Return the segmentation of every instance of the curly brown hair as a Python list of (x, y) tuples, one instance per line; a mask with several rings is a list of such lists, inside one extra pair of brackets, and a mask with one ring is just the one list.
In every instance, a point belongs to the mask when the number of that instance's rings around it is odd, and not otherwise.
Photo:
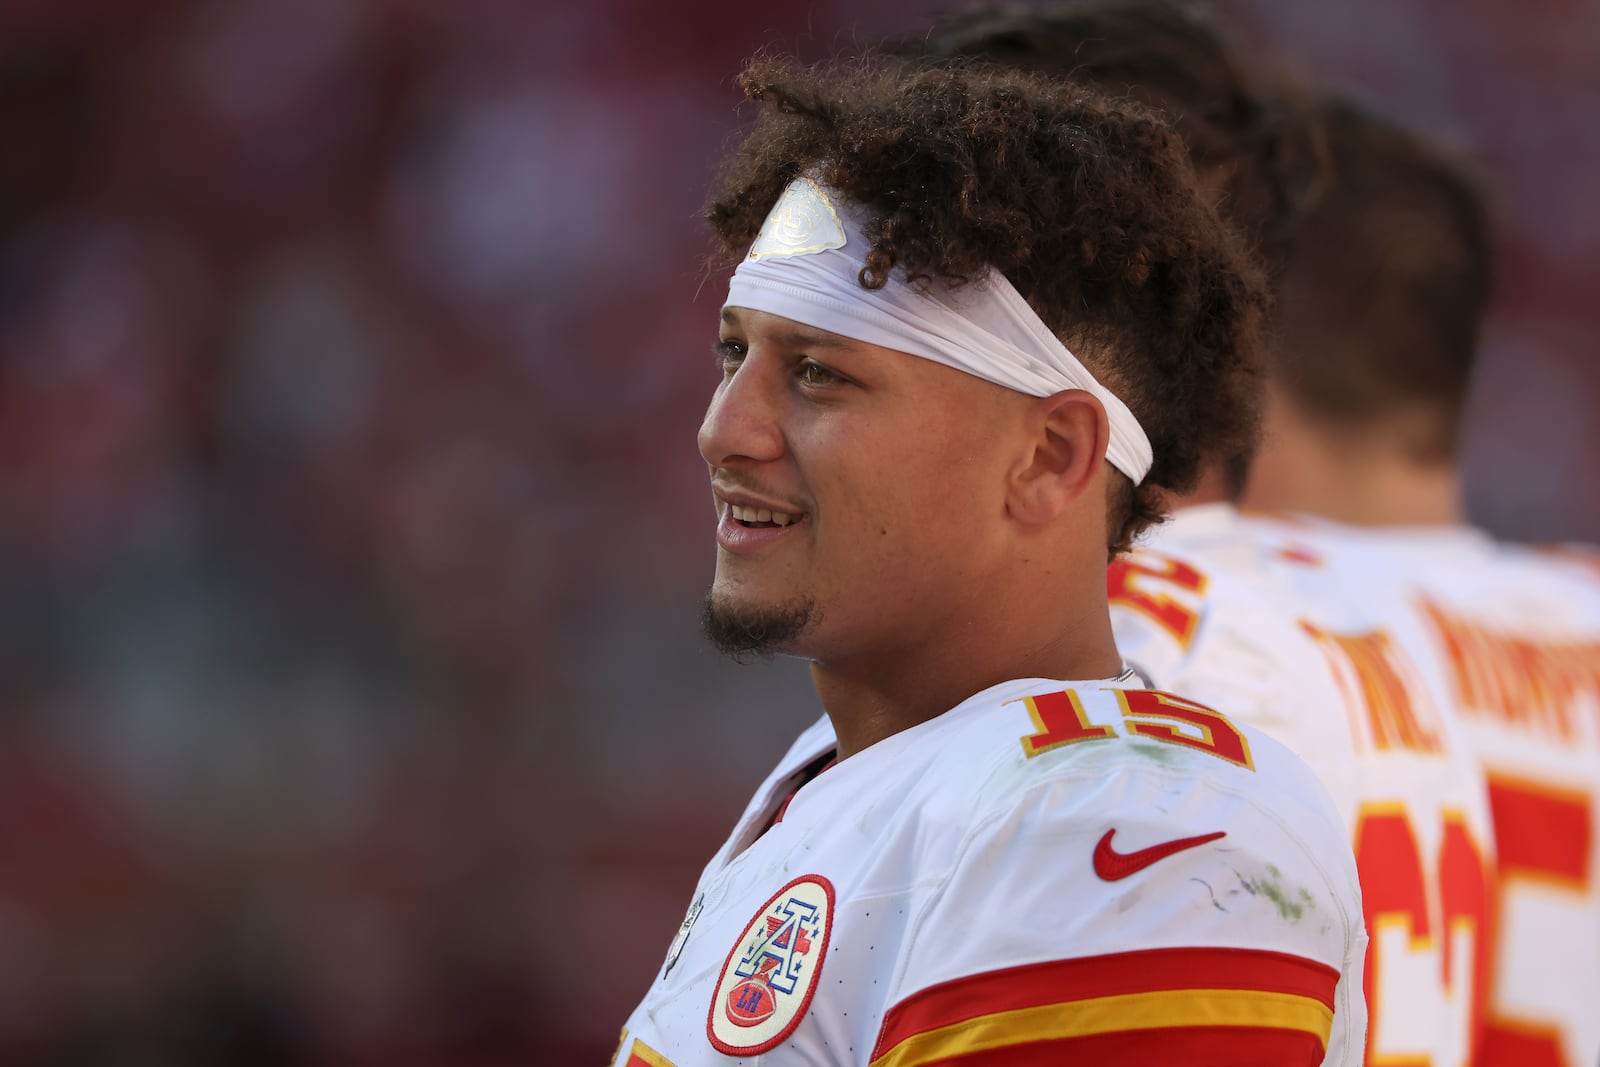
[(1326, 161), (1300, 86), (1259, 58), (1239, 55), (1210, 20), (1195, 9), (1167, 0), (1061, 0), (1041, 7), (998, 3), (943, 17), (925, 35), (881, 43), (880, 49), (915, 62), (980, 61), (1065, 79), (1146, 104), (1165, 116), (1185, 139), (1193, 164), (1229, 222), (1240, 228), (1267, 270), (1276, 273), (1288, 256), (1299, 214), (1325, 181)]
[(1114, 556), (1164, 513), (1164, 494), (1189, 491), (1206, 463), (1247, 450), (1258, 428), (1264, 283), (1227, 228), (1204, 202), (1180, 141), (1165, 123), (1143, 107), (1033, 75), (958, 64), (917, 71), (881, 57), (807, 67), (786, 59), (758, 58), (740, 76), (740, 87), (760, 108), (755, 123), (722, 165), (704, 212), (727, 254), (742, 256), (787, 183), (804, 172), (868, 209), (870, 251), (860, 284), (878, 289), (897, 268), (909, 282), (937, 279), (958, 285), (996, 268), (1012, 283), (1044, 322), (1139, 419), (1153, 446), (1154, 466), (1139, 487), (1116, 473), (1108, 505), (1109, 548)]

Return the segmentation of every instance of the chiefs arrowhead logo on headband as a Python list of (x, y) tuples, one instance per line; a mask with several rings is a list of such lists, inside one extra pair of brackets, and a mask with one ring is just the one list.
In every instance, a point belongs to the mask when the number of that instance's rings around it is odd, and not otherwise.
[(747, 256), (753, 260), (773, 257), (790, 256), (841, 248), (847, 244), (847, 235), (836, 209), (824, 190), (809, 178), (800, 177), (789, 185), (766, 219)]

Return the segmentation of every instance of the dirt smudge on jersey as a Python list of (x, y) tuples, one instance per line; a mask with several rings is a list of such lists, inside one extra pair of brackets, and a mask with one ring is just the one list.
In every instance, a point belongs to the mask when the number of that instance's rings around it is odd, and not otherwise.
[(1139, 740), (1129, 740), (1127, 745), (1142, 756), (1161, 766), (1172, 766), (1179, 762), (1184, 755), (1182, 750), (1172, 745)]
[(1243, 891), (1253, 896), (1264, 898), (1273, 905), (1284, 920), (1290, 922), (1298, 922), (1311, 910), (1316, 909), (1316, 901), (1312, 894), (1304, 887), (1293, 888), (1285, 884), (1281, 871), (1275, 865), (1267, 864), (1264, 874), (1252, 878), (1235, 871)]

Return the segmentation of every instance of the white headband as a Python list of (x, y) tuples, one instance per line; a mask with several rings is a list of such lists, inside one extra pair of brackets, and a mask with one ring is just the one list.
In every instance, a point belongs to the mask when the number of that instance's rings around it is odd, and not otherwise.
[(1108, 462), (1138, 485), (1149, 471), (1153, 459), (1150, 441), (1131, 411), (1073, 356), (1000, 272), (991, 270), (985, 278), (956, 288), (946, 284), (914, 286), (893, 275), (881, 289), (865, 290), (858, 281), (870, 244), (862, 234), (867, 211), (844, 198), (831, 195), (808, 177), (793, 180), (770, 212), (748, 254), (731, 278), (727, 305), (771, 313), (842, 336), (921, 357), (1038, 398), (1073, 388), (1091, 393), (1101, 401), (1109, 420)]

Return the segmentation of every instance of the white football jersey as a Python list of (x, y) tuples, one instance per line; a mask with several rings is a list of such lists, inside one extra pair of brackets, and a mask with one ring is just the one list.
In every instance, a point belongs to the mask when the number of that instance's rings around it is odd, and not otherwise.
[(1073, 682), (1027, 679), (997, 685), (796, 785), (836, 744), (826, 718), (804, 733), (751, 801), (730, 838), (706, 868), (663, 966), (625, 1028), (616, 1063), (630, 1067), (737, 1063), (910, 1065), (972, 1055), (983, 1063), (1358, 1064), (1366, 1018), (1359, 985), (1365, 941), (1354, 861), (1338, 818), (1303, 763), (1274, 741), (1192, 701), (1111, 681)]
[(1402, 639), (1425, 671), (1445, 687), (1461, 731), (1485, 768), (1497, 850), (1496, 934), (1481, 1063), (1494, 1067), (1589, 1067), (1600, 1062), (1600, 569), (1590, 556), (1504, 545), (1469, 527), (1363, 530), (1291, 521), (1259, 524), (1269, 535), (1347, 560), (1332, 565), (1358, 580), (1363, 595), (1385, 600), (1413, 627)]
[(1356, 852), (1369, 936), (1365, 990), (1369, 1017), (1366, 1062), (1456, 1067), (1471, 1063), (1482, 1036), (1489, 966), (1492, 841), (1484, 777), (1461, 730), (1451, 719), (1444, 681), (1417, 661), (1418, 619), (1399, 597), (1375, 595), (1367, 586), (1371, 563), (1310, 537), (1311, 526), (1283, 527), (1244, 518), (1224, 504), (1183, 509), (1111, 570), (1108, 583), (1118, 644), (1126, 659), (1155, 685), (1189, 694), (1270, 733), (1304, 758), (1329, 790)]

